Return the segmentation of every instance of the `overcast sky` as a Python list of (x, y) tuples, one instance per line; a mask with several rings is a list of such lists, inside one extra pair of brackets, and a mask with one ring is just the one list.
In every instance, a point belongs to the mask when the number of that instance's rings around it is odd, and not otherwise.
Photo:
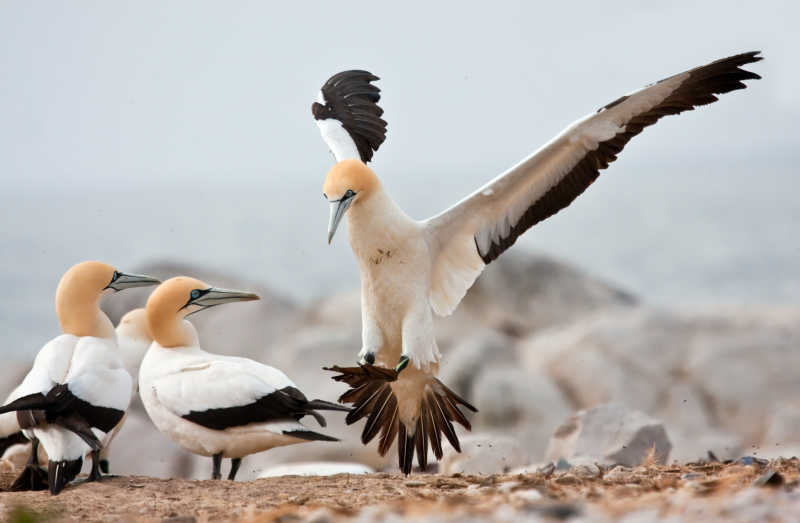
[(132, 178), (148, 184), (165, 176), (321, 177), (332, 162), (311, 121), (309, 106), (323, 80), (341, 68), (367, 68), (381, 77), (389, 136), (373, 165), (393, 185), (403, 184), (409, 173), (469, 170), (469, 179), (453, 185), (456, 192), (464, 192), (526, 155), (573, 120), (639, 86), (724, 55), (761, 48), (767, 60), (753, 68), (767, 79), (714, 110), (661, 123), (638, 139), (631, 156), (683, 163), (687, 156), (762, 156), (780, 161), (797, 155), (800, 100), (798, 93), (799, 9), (793, 2), (665, 2), (557, 3), (519, 2), (343, 2), (71, 1), (5, 1), (0, 4), (0, 173), (26, 186), (83, 179), (104, 183)]
[(346, 68), (366, 68), (379, 76), (389, 136), (371, 164), (400, 204), (418, 219), (433, 215), (529, 154), (571, 122), (630, 91), (674, 73), (739, 52), (761, 49), (766, 60), (748, 67), (765, 78), (707, 108), (663, 120), (634, 139), (614, 165), (577, 202), (524, 236), (521, 245), (556, 255), (656, 301), (789, 301), (800, 300), (797, 179), (800, 162), (800, 56), (800, 4), (793, 2), (447, 2), (358, 2), (58, 1), (0, 0), (0, 259), (0, 281), (9, 299), (0, 305), (0, 329), (27, 331), (22, 322), (42, 316), (55, 332), (51, 295), (60, 275), (73, 262), (96, 257), (127, 268), (155, 259), (190, 261), (263, 282), (296, 297), (307, 298), (354, 286), (359, 276), (342, 234), (330, 248), (324, 241), (328, 210), (321, 197), (322, 180), (333, 162), (309, 113), (319, 88), (330, 75)]

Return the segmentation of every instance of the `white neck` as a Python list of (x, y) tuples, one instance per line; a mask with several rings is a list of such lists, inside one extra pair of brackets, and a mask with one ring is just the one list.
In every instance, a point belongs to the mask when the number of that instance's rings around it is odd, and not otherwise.
[(348, 223), (348, 233), (352, 249), (359, 260), (369, 259), (376, 247), (391, 248), (402, 241), (412, 231), (416, 228), (416, 222), (405, 214), (403, 210), (395, 203), (383, 189), (380, 187), (364, 201), (357, 202), (347, 211)]

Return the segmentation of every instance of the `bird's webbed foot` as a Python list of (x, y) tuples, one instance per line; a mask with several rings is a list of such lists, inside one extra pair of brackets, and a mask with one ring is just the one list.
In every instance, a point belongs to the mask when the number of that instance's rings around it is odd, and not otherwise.
[(410, 360), (408, 356), (404, 355), (400, 357), (400, 359), (394, 370), (398, 374), (408, 366)]
[(91, 456), (92, 460), (92, 464), (90, 473), (87, 480), (89, 482), (101, 481), (103, 477), (101, 473), (101, 461), (99, 457), (99, 451), (92, 451)]

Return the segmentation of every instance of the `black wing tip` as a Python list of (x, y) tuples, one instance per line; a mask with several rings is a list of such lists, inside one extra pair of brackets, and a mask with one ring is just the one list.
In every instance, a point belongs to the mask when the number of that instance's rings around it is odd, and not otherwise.
[(339, 439), (334, 437), (308, 430), (285, 430), (281, 432), (288, 436), (294, 437), (308, 441), (319, 441), (336, 442), (340, 441)]
[(316, 120), (333, 119), (339, 122), (352, 139), (362, 162), (368, 163), (385, 140), (387, 122), (381, 118), (383, 110), (378, 104), (381, 98), (380, 88), (372, 83), (381, 78), (366, 70), (352, 69), (333, 74), (322, 87), (321, 91), (325, 104), (314, 102), (312, 106), (312, 115)]

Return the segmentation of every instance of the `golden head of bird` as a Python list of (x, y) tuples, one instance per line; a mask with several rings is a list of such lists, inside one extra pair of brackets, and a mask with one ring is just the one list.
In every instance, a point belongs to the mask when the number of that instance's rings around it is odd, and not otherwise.
[(117, 329), (117, 334), (133, 340), (152, 341), (152, 337), (150, 334), (146, 316), (146, 312), (144, 308), (138, 308), (130, 311), (120, 318)]
[(184, 319), (189, 315), (199, 311), (219, 305), (240, 301), (260, 300), (259, 296), (249, 292), (216, 288), (200, 280), (184, 276), (178, 276), (165, 281), (155, 289), (148, 299), (146, 306), (146, 316), (149, 329), (154, 340), (163, 347), (173, 347), (187, 345), (187, 336)]
[(328, 244), (331, 241), (342, 218), (350, 207), (363, 204), (373, 194), (380, 188), (380, 182), (372, 170), (364, 163), (355, 159), (346, 159), (336, 164), (328, 173), (323, 188), (323, 193), (330, 205), (330, 218), (328, 230)]
[(56, 293), (56, 310), (63, 332), (81, 336), (94, 335), (96, 328), (95, 324), (99, 301), (102, 296), (130, 288), (155, 285), (161, 282), (156, 279), (145, 275), (129, 274), (123, 273), (112, 266), (98, 261), (85, 261), (72, 266), (61, 278)]

